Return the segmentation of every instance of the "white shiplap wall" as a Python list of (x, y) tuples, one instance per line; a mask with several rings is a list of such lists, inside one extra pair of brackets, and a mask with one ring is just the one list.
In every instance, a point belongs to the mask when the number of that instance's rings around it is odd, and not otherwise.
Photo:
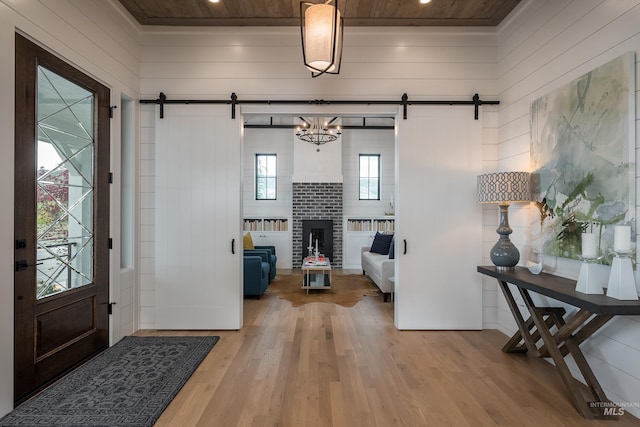
[(158, 114), (158, 108), (152, 105), (142, 105), (140, 109), (140, 139), (139, 162), (139, 247), (138, 271), (139, 275), (139, 329), (153, 329), (155, 325), (155, 281), (154, 271), (155, 267), (155, 159), (155, 114)]
[(213, 97), (228, 99), (233, 91), (242, 99), (349, 99), (372, 99), (381, 98), (398, 100), (405, 91), (411, 99), (470, 98), (476, 91), (486, 97), (496, 93), (495, 42), (494, 30), (489, 29), (355, 28), (345, 27), (343, 60), (340, 75), (311, 79), (310, 74), (302, 64), (299, 31), (296, 27), (246, 28), (194, 28), (146, 30), (142, 37), (141, 87), (144, 96), (156, 97), (161, 90), (171, 98), (184, 97), (196, 98)]
[[(396, 193), (395, 178), (395, 137), (394, 130), (344, 130), (343, 135), (343, 212), (344, 216), (384, 216), (385, 211), (389, 210), (390, 197), (395, 197)], [(380, 154), (380, 200), (359, 200), (359, 154)]]
[[(291, 217), (293, 160), (292, 154), (296, 143), (301, 143), (293, 138), (294, 129), (245, 129), (243, 151), (243, 209), (245, 217)], [(388, 207), (389, 197), (395, 193), (395, 175), (394, 130), (344, 130), (341, 137), (342, 153), (343, 199), (343, 215), (348, 216), (358, 215), (371, 216), (383, 216)], [(278, 173), (278, 195), (276, 201), (255, 201), (255, 157), (256, 153), (277, 153)], [(360, 201), (358, 194), (358, 159), (360, 154), (381, 154), (381, 201)]]
[[(345, 28), (343, 61), (340, 74), (313, 79), (302, 64), (298, 29), (294, 28), (160, 28), (144, 29), (141, 38), (141, 90), (143, 98), (154, 99), (163, 91), (169, 99), (228, 99), (234, 91), (240, 99), (326, 99), (364, 99), (399, 100), (404, 92), (413, 100), (470, 100), (474, 93), (479, 93), (482, 99), (496, 99), (497, 88), (496, 45), (495, 30), (487, 28)], [(140, 282), (142, 290), (141, 327), (153, 327), (153, 288), (152, 275), (153, 257), (140, 258)], [(484, 121), (483, 142), (487, 147), (485, 151), (494, 152), (496, 144), (497, 107), (485, 106), (482, 111)], [(485, 327), (495, 327), (496, 294), (488, 290), (489, 301), (483, 301), (486, 316)], [(146, 112), (143, 108), (142, 143), (152, 146), (153, 122), (144, 118)], [(384, 211), (391, 184), (384, 184), (384, 203), (371, 210), (372, 214)], [(153, 190), (150, 177), (140, 176), (143, 195)], [(244, 199), (245, 215), (257, 213), (245, 190)], [(152, 208), (141, 208), (141, 221), (152, 221)], [(151, 239), (153, 224), (143, 223), (140, 230)], [(473, 107), (436, 107), (441, 108), (468, 108), (469, 120), (473, 120)], [(246, 160), (243, 180), (252, 179), (252, 173), (246, 170)], [(242, 150), (251, 150), (254, 136), (248, 136), (249, 145)], [(356, 207), (350, 204), (344, 208), (350, 213)], [(486, 167), (496, 167), (495, 160)], [(166, 108), (181, 108), (169, 104)], [(274, 209), (281, 209), (280, 205), (274, 204)], [(142, 162), (146, 158), (143, 147)], [(275, 114), (282, 110), (274, 107)]]
[[(290, 129), (244, 129), (243, 161), (242, 165), (243, 173), (243, 217), (258, 217), (291, 218), (292, 214), (292, 186), (293, 164), (293, 137), (294, 131)], [(255, 201), (255, 154), (277, 154), (277, 200), (269, 200)]]
[[(0, 0), (0, 55), (3, 59), (0, 63), (0, 142), (3, 154), (0, 158), (0, 196), (7, 204), (0, 212), (0, 259), (4, 260), (0, 265), (0, 291), (5, 297), (0, 299), (0, 416), (13, 409), (13, 243), (13, 209), (9, 207), (14, 198), (14, 147), (14, 33), (18, 31), (90, 75), (110, 88), (112, 105), (120, 105), (121, 93), (132, 99), (137, 99), (139, 82), (138, 26), (130, 19), (126, 18), (119, 3), (108, 0), (63, 0), (47, 1), (25, 0)], [(134, 291), (137, 274), (131, 270), (120, 272), (119, 266), (120, 254), (119, 250), (120, 150), (119, 116), (121, 109), (117, 109), (111, 132), (111, 159), (115, 182), (112, 188), (111, 231), (115, 241), (111, 267), (112, 301), (119, 302), (114, 312), (120, 315), (113, 332), (115, 338), (133, 331), (137, 298)], [(137, 129), (137, 118), (133, 116), (134, 123)]]
[[(496, 148), (491, 155), (502, 170), (516, 169), (529, 170), (529, 131), (530, 103), (539, 97), (599, 66), (627, 52), (635, 52), (637, 60), (640, 55), (640, 1), (562, 0), (530, 0), (522, 3), (511, 17), (499, 27), (498, 66), (500, 108)], [(611, 401), (640, 404), (640, 318), (628, 316), (615, 319), (581, 347)], [(521, 208), (510, 218), (514, 231), (514, 240), (518, 241), (524, 255), (528, 255), (528, 235), (529, 213), (527, 208)], [(497, 328), (510, 335), (516, 328), (502, 295), (497, 297)], [(558, 274), (576, 279), (579, 268), (579, 263), (558, 261)], [(489, 216), (485, 222), (485, 241), (490, 242), (495, 238), (494, 213), (484, 212)], [(496, 291), (495, 281), (485, 280), (485, 295)], [(640, 103), (636, 100), (636, 124), (640, 115)], [(632, 406), (629, 411), (640, 417), (640, 409)], [(579, 371), (573, 366), (574, 375), (580, 379)], [(636, 148), (640, 145), (637, 138), (640, 133), (636, 131)]]

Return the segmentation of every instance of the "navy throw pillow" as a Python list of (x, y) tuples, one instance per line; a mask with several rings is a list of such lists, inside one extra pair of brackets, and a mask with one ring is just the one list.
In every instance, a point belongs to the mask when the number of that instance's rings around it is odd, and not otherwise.
[(393, 234), (385, 234), (377, 232), (375, 236), (371, 247), (370, 252), (377, 253), (384, 255), (388, 255), (391, 243), (393, 239)]
[(395, 244), (395, 240), (394, 238), (391, 242), (389, 250), (389, 259), (394, 259), (395, 257), (395, 253), (394, 255), (395, 250), (394, 249)]

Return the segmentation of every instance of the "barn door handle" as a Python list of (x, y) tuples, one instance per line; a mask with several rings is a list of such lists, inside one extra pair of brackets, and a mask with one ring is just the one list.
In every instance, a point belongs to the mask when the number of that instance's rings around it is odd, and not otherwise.
[(403, 254), (406, 255), (407, 253), (407, 240), (405, 239), (403, 239), (403, 243), (404, 247)]
[(232, 254), (235, 254), (235, 239), (236, 238), (232, 239), (231, 244), (231, 250)]

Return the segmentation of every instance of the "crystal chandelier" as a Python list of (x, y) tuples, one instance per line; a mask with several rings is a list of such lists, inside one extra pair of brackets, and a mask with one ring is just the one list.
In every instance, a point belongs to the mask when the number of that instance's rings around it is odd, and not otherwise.
[(323, 117), (314, 117), (309, 120), (307, 119), (302, 119), (303, 125), (296, 128), (296, 136), (301, 140), (317, 146), (316, 151), (320, 151), (319, 146), (335, 140), (342, 134), (340, 126), (329, 127), (330, 122), (326, 121)]

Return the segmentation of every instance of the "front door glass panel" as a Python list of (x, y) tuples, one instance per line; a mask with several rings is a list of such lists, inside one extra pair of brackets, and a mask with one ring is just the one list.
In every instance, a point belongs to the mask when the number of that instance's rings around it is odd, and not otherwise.
[(37, 211), (37, 255), (36, 294), (38, 299), (70, 290), (93, 282), (94, 231), (93, 222), (94, 187), (94, 94), (39, 65), (37, 89), (37, 169), (36, 173)]

